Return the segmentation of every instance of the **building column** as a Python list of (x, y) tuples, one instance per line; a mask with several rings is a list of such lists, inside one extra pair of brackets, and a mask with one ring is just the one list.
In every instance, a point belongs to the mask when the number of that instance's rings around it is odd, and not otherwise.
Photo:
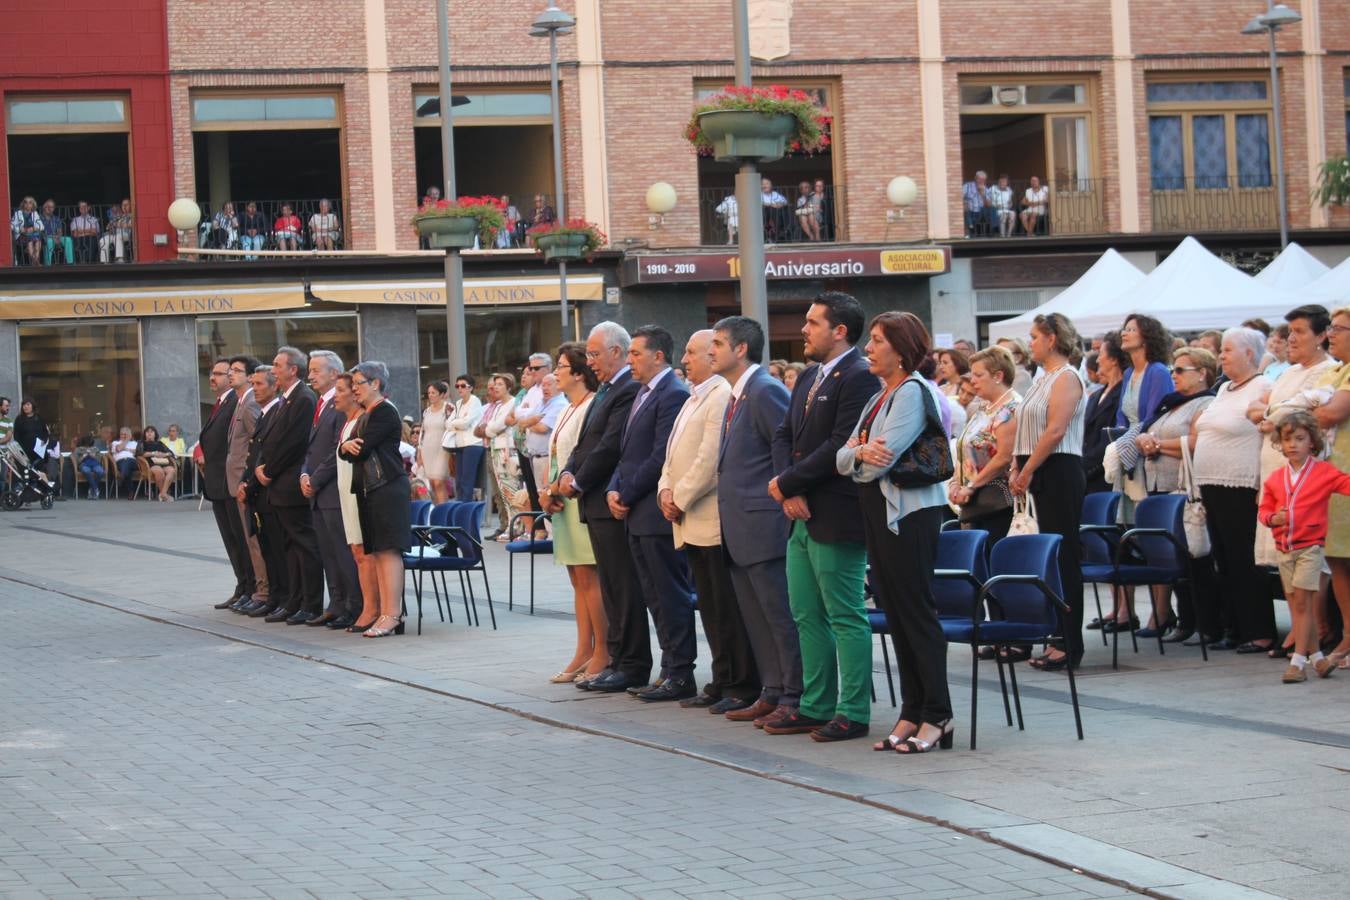
[(419, 418), (421, 388), (417, 349), (418, 344), (417, 313), (416, 308), (368, 304), (360, 306), (360, 361), (379, 360), (388, 366), (390, 374), (389, 397), (402, 414)]
[(202, 423), (195, 318), (183, 316), (152, 316), (141, 318), (142, 411), (146, 423), (155, 425), (161, 434), (165, 434), (169, 423), (181, 424), (189, 447), (197, 439)]
[[(1327, 150), (1323, 67), (1326, 56), (1320, 24), (1320, 0), (1303, 0), (1300, 9), (1303, 19), (1302, 23), (1303, 71), (1308, 183), (1310, 192), (1316, 182), (1317, 172), (1327, 157)], [(1326, 227), (1329, 223), (1328, 210), (1314, 202), (1310, 202), (1308, 226), (1314, 228)]]
[(12, 402), (11, 416), (17, 415), (21, 396), (19, 377), (18, 334), (18, 323), (13, 320), (0, 320), (0, 396), (10, 397)]
[(386, 25), (385, 0), (365, 0), (366, 53), (369, 124), (374, 212), (375, 248), (377, 252), (390, 252), (396, 249), (397, 238), (393, 178), (391, 123), (389, 100), (389, 70)]
[(941, 43), (941, 15), (939, 0), (918, 0), (916, 7), (918, 35), (921, 115), (925, 166), (925, 196), (928, 218), (928, 236), (932, 239), (945, 239), (951, 237), (948, 198), (951, 183), (947, 157), (946, 120), (943, 92), (944, 60)]
[(607, 139), (603, 84), (603, 58), (599, 0), (578, 0), (576, 13), (577, 27), (579, 117), (581, 125), (581, 139), (584, 216), (607, 234), (611, 233), (608, 184)]
[(1122, 233), (1139, 233), (1141, 229), (1139, 197), (1139, 180), (1136, 127), (1136, 99), (1133, 92), (1133, 57), (1131, 40), (1129, 0), (1111, 0), (1113, 74), (1116, 102), (1116, 140), (1118, 179), (1120, 198), (1120, 227)]

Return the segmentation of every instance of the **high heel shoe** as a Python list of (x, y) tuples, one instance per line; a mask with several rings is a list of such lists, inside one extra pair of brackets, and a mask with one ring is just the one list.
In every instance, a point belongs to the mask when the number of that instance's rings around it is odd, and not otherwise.
[(549, 680), (550, 683), (559, 684), (572, 682), (576, 681), (577, 677), (585, 672), (590, 661), (581, 664), (571, 671), (563, 670), (552, 676)]
[(955, 729), (951, 718), (936, 724), (942, 730), (939, 738), (934, 741), (925, 741), (914, 735), (895, 747), (896, 752), (902, 755), (921, 753), (926, 753), (936, 748), (945, 750), (953, 748)]
[(378, 616), (377, 619), (373, 620), (370, 623), (363, 625), (356, 623), (348, 627), (344, 630), (349, 633), (360, 633), (362, 634), (375, 626), (378, 621)]
[(889, 734), (881, 741), (873, 745), (873, 751), (880, 752), (891, 751), (895, 751), (898, 746), (908, 740), (908, 737), (903, 738), (895, 733), (902, 723), (908, 724), (903, 719), (899, 719)]
[(365, 632), (363, 636), (369, 638), (380, 638), (404, 633), (404, 625), (403, 621), (392, 617), (382, 617), (382, 619), (394, 619), (395, 623), (394, 627), (386, 627), (382, 628), (378, 626), (378, 619), (376, 626), (369, 629)]

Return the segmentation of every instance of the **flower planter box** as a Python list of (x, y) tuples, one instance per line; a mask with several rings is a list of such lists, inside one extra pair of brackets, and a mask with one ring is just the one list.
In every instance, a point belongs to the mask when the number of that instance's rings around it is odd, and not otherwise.
[(585, 253), (588, 235), (580, 233), (545, 233), (535, 237), (535, 244), (543, 253), (546, 261), (571, 261), (581, 259)]
[(455, 216), (431, 215), (418, 217), (415, 222), (419, 235), (427, 239), (430, 246), (437, 249), (472, 249), (481, 227), (480, 219), (476, 216)]
[(768, 114), (744, 110), (714, 110), (698, 114), (698, 125), (713, 145), (715, 160), (736, 162), (745, 161), (770, 162), (785, 156), (787, 139), (797, 128), (797, 119), (789, 114)]

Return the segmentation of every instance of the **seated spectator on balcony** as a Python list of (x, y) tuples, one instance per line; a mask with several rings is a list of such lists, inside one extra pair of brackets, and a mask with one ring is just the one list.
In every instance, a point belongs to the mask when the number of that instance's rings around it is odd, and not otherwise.
[(796, 201), (796, 212), (797, 224), (803, 240), (815, 242), (820, 240), (819, 217), (815, 204), (815, 195), (810, 181), (802, 180), (799, 185), (799, 195)]
[(88, 499), (97, 499), (102, 492), (102, 486), (106, 473), (101, 461), (101, 452), (96, 448), (94, 435), (90, 432), (78, 439), (72, 454), (72, 458), (77, 471), (83, 474), (88, 484)]
[[(258, 210), (255, 202), (248, 202), (245, 208), (244, 214), (240, 222), (241, 235), (240, 240), (241, 247), (246, 251), (251, 250), (262, 250), (268, 229), (265, 217)], [(245, 254), (245, 260), (256, 260), (257, 256)]]
[(118, 440), (112, 442), (110, 449), (113, 457), (113, 463), (118, 473), (119, 491), (124, 498), (130, 499), (132, 495), (132, 486), (133, 478), (137, 470), (136, 458), (138, 442), (132, 438), (132, 430), (126, 426), (121, 426)]
[(148, 425), (144, 430), (139, 454), (146, 460), (152, 481), (158, 492), (158, 501), (163, 502), (173, 502), (168, 490), (175, 480), (177, 472), (175, 457), (172, 449), (161, 440), (157, 429)]
[(240, 220), (236, 214), (233, 203), (227, 201), (204, 227), (205, 237), (202, 245), (217, 249), (232, 249), (238, 244), (240, 232)]
[(506, 249), (520, 244), (520, 234), (521, 217), (517, 207), (512, 204), (510, 196), (503, 194), (500, 199), (504, 209), (505, 228), (499, 230), (496, 240), (496, 247)]
[(988, 189), (990, 204), (991, 229), (996, 227), (1000, 237), (1010, 237), (1015, 229), (1017, 219), (1017, 215), (1013, 205), (1013, 191), (1009, 185), (1009, 177), (1005, 174), (1000, 174), (995, 185)]
[(302, 223), (289, 204), (283, 204), (281, 208), (281, 214), (275, 221), (273, 227), (273, 235), (278, 250), (299, 250), (300, 236), (302, 232)]
[(124, 262), (131, 254), (134, 220), (130, 198), (124, 198), (118, 206), (108, 210), (108, 227), (99, 242), (100, 252), (100, 261), (106, 263), (111, 261)]
[(337, 243), (340, 239), (340, 227), (338, 217), (331, 210), (331, 202), (326, 199), (321, 199), (319, 203), (319, 211), (311, 217), (308, 224), (313, 248), (317, 250), (335, 250)]
[(1049, 192), (1048, 187), (1041, 184), (1038, 176), (1032, 175), (1029, 181), (1029, 187), (1025, 190), (1022, 200), (1021, 222), (1026, 235), (1031, 236), (1035, 234), (1041, 220), (1046, 214), (1049, 198)]
[(100, 227), (98, 218), (90, 212), (89, 204), (81, 200), (78, 204), (78, 215), (71, 219), (70, 229), (75, 255), (75, 261), (81, 263), (92, 263), (96, 258)]
[[(20, 206), (14, 213), (11, 220), (11, 229), (13, 237), (26, 260), (28, 265), (36, 265), (40, 263), (45, 234), (43, 223), (34, 198), (29, 195), (22, 199)], [(21, 258), (16, 253), (16, 263), (22, 262)]]
[(64, 221), (57, 215), (54, 200), (49, 198), (43, 205), (41, 215), (44, 233), (43, 265), (51, 266), (56, 246), (61, 246), (63, 262), (68, 265), (74, 263), (74, 252), (72, 238), (66, 233)]
[(991, 205), (987, 182), (987, 173), (982, 170), (977, 170), (973, 180), (963, 184), (962, 191), (966, 237), (986, 236), (989, 232), (989, 212)]
[(438, 202), (441, 198), (441, 192), (438, 186), (432, 185), (427, 188), (420, 205), (425, 206)]
[(818, 225), (819, 239), (823, 241), (835, 241), (835, 213), (833, 196), (827, 191), (825, 180), (818, 179), (814, 182), (813, 193), (813, 199)]
[(177, 423), (168, 425), (167, 434), (161, 441), (174, 453), (175, 457), (181, 458), (187, 456), (187, 449), (185, 440), (183, 436), (181, 427)]
[(766, 241), (779, 242), (790, 239), (791, 231), (791, 214), (788, 208), (789, 204), (787, 199), (773, 187), (772, 180), (764, 176), (761, 180), (761, 199), (764, 210), (764, 233)]
[(738, 217), (738, 208), (736, 196), (732, 193), (727, 195), (715, 208), (714, 212), (721, 217), (727, 230), (727, 245), (736, 244), (739, 224)]
[(553, 207), (546, 204), (543, 194), (536, 194), (534, 198), (534, 208), (531, 216), (530, 227), (551, 224), (557, 219)]

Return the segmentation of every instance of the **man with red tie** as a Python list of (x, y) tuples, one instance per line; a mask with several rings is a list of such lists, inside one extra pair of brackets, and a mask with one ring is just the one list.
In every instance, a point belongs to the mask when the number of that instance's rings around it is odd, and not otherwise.
[(345, 538), (336, 475), (336, 451), (345, 416), (333, 407), (333, 399), (338, 376), (344, 371), (342, 361), (333, 351), (317, 350), (309, 354), (308, 383), (318, 397), (310, 431), (309, 442), (300, 476), (301, 493), (310, 500), (315, 533), (329, 596), (328, 609), (320, 616), (309, 620), (306, 625), (343, 629), (354, 623), (362, 610), (362, 597), (354, 558)]
[(254, 588), (254, 575), (241, 519), (238, 514), (236, 502), (228, 489), (225, 471), (228, 453), (229, 427), (238, 399), (230, 384), (229, 359), (224, 357), (215, 360), (209, 374), (210, 387), (217, 397), (210, 413), (200, 430), (199, 445), (203, 458), (203, 494), (211, 503), (217, 526), (236, 579), (236, 584), (231, 597), (215, 605), (215, 609), (225, 609), (251, 595)]

